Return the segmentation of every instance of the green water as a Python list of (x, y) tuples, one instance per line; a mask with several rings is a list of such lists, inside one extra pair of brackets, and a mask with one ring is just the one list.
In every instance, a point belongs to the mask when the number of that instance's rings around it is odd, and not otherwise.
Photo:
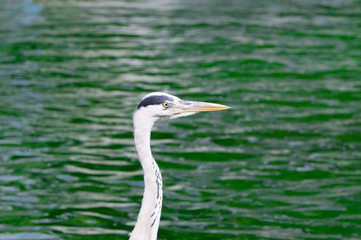
[(60, 239), (73, 240), (94, 240), (127, 239), (138, 213), (143, 192), (142, 171), (133, 147), (132, 114), (142, 96), (153, 91), (165, 91), (185, 99), (216, 102), (232, 106), (232, 110), (199, 114), (191, 117), (157, 123), (152, 136), (152, 149), (163, 174), (164, 186), (163, 212), (158, 236), (159, 240), (180, 239), (361, 239), (361, 11), (361, 2), (357, 0), (311, 1), (199, 0), (171, 1), (81, 0), (77, 1), (63, 0), (1, 0), (0, 5), (0, 240)]

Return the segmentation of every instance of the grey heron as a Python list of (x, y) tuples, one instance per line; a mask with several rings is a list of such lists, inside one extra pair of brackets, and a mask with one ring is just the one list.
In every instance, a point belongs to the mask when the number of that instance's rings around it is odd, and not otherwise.
[(189, 116), (202, 111), (215, 111), (228, 109), (229, 107), (224, 105), (212, 103), (201, 102), (182, 100), (175, 96), (165, 93), (159, 92), (155, 92), (147, 95), (142, 99), (134, 113), (133, 117), (134, 131), (134, 138), (136, 151), (144, 173), (144, 193), (140, 211), (134, 228), (130, 235), (130, 240), (156, 240), (158, 231), (161, 213), (163, 192), (162, 187), (162, 176), (159, 168), (151, 153), (150, 140), (151, 130), (155, 122), (160, 119), (174, 119), (180, 117)]

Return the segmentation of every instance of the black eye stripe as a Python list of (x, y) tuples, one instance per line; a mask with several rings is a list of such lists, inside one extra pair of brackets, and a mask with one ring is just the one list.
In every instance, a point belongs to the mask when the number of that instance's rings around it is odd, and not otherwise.
[(166, 96), (162, 95), (158, 96), (160, 95), (156, 96), (151, 96), (142, 100), (138, 106), (137, 109), (151, 105), (158, 105), (164, 103), (166, 101), (173, 101), (173, 98)]

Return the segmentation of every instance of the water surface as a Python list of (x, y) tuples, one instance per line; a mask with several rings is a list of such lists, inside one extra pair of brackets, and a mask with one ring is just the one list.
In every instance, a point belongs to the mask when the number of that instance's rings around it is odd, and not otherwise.
[(163, 174), (165, 196), (158, 239), (361, 239), (360, 159), (361, 93), (360, 32), (361, 1), (214, 1), (114, 1), (78, 1), (4, 0), (0, 4), (0, 124), (0, 240), (61, 239), (74, 240), (127, 239), (137, 217), (143, 192), (143, 176), (133, 145), (132, 114), (142, 96), (153, 91), (165, 91), (185, 99), (216, 102), (232, 106), (232, 110), (199, 114), (188, 118), (158, 122), (152, 135), (152, 149)]

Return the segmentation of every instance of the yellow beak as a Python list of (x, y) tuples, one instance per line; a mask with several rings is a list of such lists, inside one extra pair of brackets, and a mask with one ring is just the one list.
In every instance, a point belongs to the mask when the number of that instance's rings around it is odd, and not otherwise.
[(186, 101), (182, 100), (179, 102), (181, 106), (180, 106), (184, 112), (192, 112), (211, 111), (216, 111), (229, 109), (231, 107), (229, 107), (225, 105), (213, 103), (204, 102), (190, 101)]

